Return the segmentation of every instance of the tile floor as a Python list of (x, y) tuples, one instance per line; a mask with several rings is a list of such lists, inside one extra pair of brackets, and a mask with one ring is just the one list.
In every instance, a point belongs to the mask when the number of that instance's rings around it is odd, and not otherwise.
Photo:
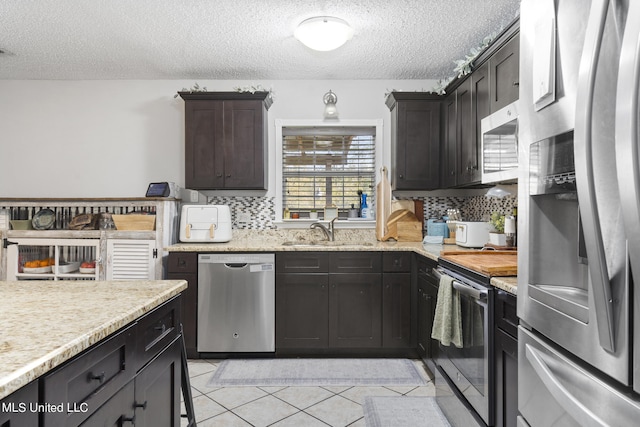
[[(435, 391), (433, 384), (428, 377), (421, 361), (415, 361), (428, 382), (425, 386), (413, 387), (373, 387), (357, 386), (335, 387), (220, 387), (210, 388), (206, 386), (220, 360), (202, 359), (188, 361), (197, 426), (202, 427), (222, 426), (227, 427), (271, 426), (276, 427), (340, 427), (344, 426), (357, 427), (365, 427), (365, 422), (362, 404), (365, 396), (435, 396)], [(183, 417), (182, 425), (187, 426), (187, 421)]]

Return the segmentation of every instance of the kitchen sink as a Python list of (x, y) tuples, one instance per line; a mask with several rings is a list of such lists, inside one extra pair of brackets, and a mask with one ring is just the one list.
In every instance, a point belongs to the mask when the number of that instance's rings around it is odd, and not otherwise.
[(352, 246), (373, 246), (373, 243), (368, 242), (360, 243), (349, 242), (341, 241), (286, 241), (282, 243), (282, 246), (308, 247), (318, 247), (322, 246), (327, 247)]

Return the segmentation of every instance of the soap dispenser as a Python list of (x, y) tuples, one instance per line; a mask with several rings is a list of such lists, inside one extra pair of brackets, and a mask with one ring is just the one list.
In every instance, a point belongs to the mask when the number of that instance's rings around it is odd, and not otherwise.
[(367, 194), (363, 192), (362, 197), (362, 202), (361, 207), (362, 205), (361, 212), (361, 217), (364, 218), (370, 218), (370, 213), (369, 208), (367, 202)]

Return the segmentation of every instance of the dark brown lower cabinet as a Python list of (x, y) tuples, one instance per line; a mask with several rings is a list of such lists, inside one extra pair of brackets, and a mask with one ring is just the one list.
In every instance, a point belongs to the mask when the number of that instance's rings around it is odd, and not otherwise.
[(414, 347), (414, 333), (415, 328), (412, 327), (413, 320), (412, 295), (412, 289), (411, 273), (383, 273), (382, 294), (382, 345), (386, 348), (405, 348)]
[[(388, 256), (379, 252), (281, 252), (276, 254), (276, 352), (289, 354), (298, 350), (307, 355), (315, 350), (319, 353), (367, 349), (381, 351), (398, 350), (415, 352), (415, 301), (412, 297), (412, 285), (410, 269), (411, 254), (398, 252)], [(382, 273), (383, 258), (387, 266), (390, 273)]]
[(135, 426), (180, 426), (181, 356), (180, 339), (175, 339), (172, 343), (138, 373), (135, 379), (135, 397), (134, 401), (135, 411)]
[(198, 253), (194, 252), (170, 252), (168, 257), (167, 276), (167, 280), (186, 280), (189, 286), (183, 291), (182, 296), (181, 314), (183, 331), (187, 357), (192, 358), (198, 358), (197, 345), (196, 339), (197, 335), (197, 307), (198, 279), (197, 275), (198, 269)]
[(494, 350), (495, 356), (496, 402), (496, 427), (517, 427), (518, 375), (518, 355), (516, 297), (503, 291), (498, 291), (496, 293)]
[(363, 273), (359, 274), (329, 274), (329, 346), (335, 348), (378, 348), (382, 345), (381, 326), (381, 275), (374, 273)]
[(180, 425), (180, 413), (182, 342), (178, 327), (180, 315), (180, 296), (164, 303), (136, 321), (77, 356), (38, 380), (42, 403), (64, 406), (64, 411), (44, 411), (39, 422), (15, 425), (23, 425), (47, 427), (88, 426), (164, 426), (171, 427)]
[(23, 426), (38, 426), (38, 413), (31, 410), (31, 405), (38, 403), (38, 381), (36, 380), (26, 385), (0, 401), (0, 426), (4, 427)]
[(175, 427), (180, 426), (180, 362), (181, 352), (179, 339), (177, 339), (152, 361), (131, 381), (114, 395), (102, 406), (81, 424), (82, 427), (124, 426), (131, 425), (146, 427), (162, 426)]
[(287, 274), (277, 273), (276, 278), (276, 349), (290, 348), (307, 349), (311, 348), (324, 349), (328, 348), (328, 319), (329, 311), (328, 274)]
[(438, 285), (438, 279), (432, 274), (432, 269), (437, 267), (437, 262), (421, 256), (416, 256), (418, 311), (417, 342), (417, 348), (420, 356), (430, 369), (434, 369), (433, 359), (436, 357), (437, 341), (431, 338), (431, 334), (435, 312), (435, 308), (437, 301)]
[(128, 425), (137, 425), (136, 421), (135, 412), (132, 403), (134, 400), (134, 392), (135, 386), (133, 380), (114, 395), (101, 407), (90, 416), (80, 425), (83, 427), (118, 427)]

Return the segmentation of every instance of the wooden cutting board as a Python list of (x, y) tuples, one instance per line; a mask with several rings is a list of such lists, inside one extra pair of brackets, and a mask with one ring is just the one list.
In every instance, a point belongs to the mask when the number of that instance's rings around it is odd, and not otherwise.
[(422, 241), (422, 225), (416, 217), (414, 213), (406, 209), (401, 209), (393, 212), (387, 220), (387, 234), (381, 238), (382, 242), (393, 238), (397, 241), (410, 242), (418, 242)]
[(441, 251), (440, 258), (485, 275), (492, 276), (517, 276), (517, 252), (513, 251)]

